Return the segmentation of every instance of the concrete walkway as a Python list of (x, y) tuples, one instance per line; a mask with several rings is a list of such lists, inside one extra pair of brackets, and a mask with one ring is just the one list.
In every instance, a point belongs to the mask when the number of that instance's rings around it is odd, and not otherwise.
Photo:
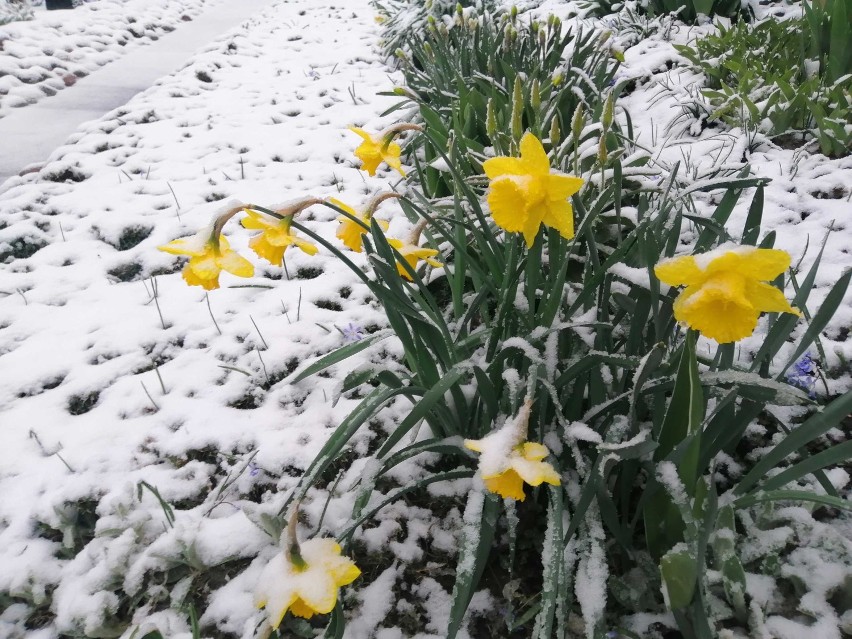
[(199, 49), (226, 31), (236, 26), (259, 10), (271, 4), (274, 0), (227, 0), (214, 3), (191, 22), (182, 23), (175, 30), (149, 45), (137, 48), (53, 96), (15, 111), (0, 120), (0, 192), (6, 179), (18, 174), (31, 164), (42, 163), (83, 123), (95, 119), (124, 104), (136, 94), (148, 88), (159, 78), (178, 70)]

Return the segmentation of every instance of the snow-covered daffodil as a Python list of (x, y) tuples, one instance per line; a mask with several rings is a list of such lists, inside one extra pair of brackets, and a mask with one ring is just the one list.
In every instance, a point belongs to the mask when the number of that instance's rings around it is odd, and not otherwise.
[(277, 629), (288, 609), (293, 615), (309, 619), (315, 614), (329, 614), (337, 603), (338, 589), (352, 582), (362, 573), (351, 560), (341, 555), (341, 547), (332, 539), (315, 538), (298, 544), (298, 553), (295, 557), (289, 548), (277, 554), (263, 570), (255, 591), (255, 603), (257, 607), (266, 609), (270, 625)]
[(655, 274), (660, 281), (670, 286), (686, 286), (673, 303), (674, 318), (720, 343), (734, 342), (752, 334), (761, 312), (783, 312), (800, 315), (799, 311), (792, 307), (779, 289), (767, 283), (783, 273), (789, 267), (791, 258), (785, 251), (727, 244), (703, 254), (683, 256), (664, 260), (655, 266)]
[[(330, 198), (329, 202), (363, 222), (364, 226), (345, 216), (341, 215), (339, 219), (340, 224), (335, 236), (342, 241), (344, 245), (354, 252), (363, 252), (362, 240), (363, 235), (367, 234), (374, 207), (371, 207), (372, 202), (362, 210), (356, 210), (338, 199)], [(376, 220), (382, 230), (387, 230), (388, 222), (381, 220)], [(384, 194), (390, 197), (399, 197), (394, 193)]]
[(483, 169), (490, 180), (490, 186), (487, 198), (492, 217), (498, 226), (509, 232), (522, 232), (528, 248), (532, 246), (542, 224), (554, 228), (564, 237), (569, 239), (574, 236), (573, 210), (568, 198), (579, 191), (583, 184), (581, 178), (551, 170), (549, 159), (540, 140), (528, 132), (520, 140), (520, 157), (495, 157), (483, 162)]
[[(388, 238), (388, 243), (399, 252), (405, 261), (410, 265), (412, 269), (416, 268), (418, 261), (423, 261), (434, 267), (442, 267), (442, 263), (433, 258), (439, 253), (437, 250), (419, 246), (419, 245), (413, 242), (394, 238)], [(397, 267), (399, 274), (406, 279), (411, 280), (411, 276), (402, 264), (398, 262)]]
[(466, 439), (464, 443), (465, 447), (480, 454), (479, 463), (479, 471), (484, 484), (488, 490), (503, 497), (523, 501), (525, 497), (523, 486), (524, 482), (536, 487), (545, 482), (557, 486), (560, 482), (560, 477), (551, 464), (543, 461), (549, 454), (549, 450), (543, 444), (525, 441), (531, 406), (531, 402), (527, 401), (515, 418), (507, 421), (505, 425), (498, 430), (479, 440)]
[(218, 232), (216, 225), (212, 228), (207, 228), (192, 237), (180, 238), (157, 248), (165, 252), (176, 255), (189, 256), (189, 261), (182, 271), (183, 278), (190, 285), (198, 285), (209, 291), (219, 287), (219, 275), (223, 270), (241, 277), (251, 277), (254, 273), (254, 267), (250, 262), (231, 249), (225, 236)]
[(311, 256), (319, 252), (316, 246), (296, 236), (291, 230), (292, 217), (286, 217), (282, 219), (275, 219), (253, 210), (246, 208), (247, 217), (241, 220), (242, 225), (248, 229), (263, 231), (251, 239), (249, 245), (259, 257), (263, 258), (275, 265), (281, 265), (286, 251), (289, 246), (295, 246)]

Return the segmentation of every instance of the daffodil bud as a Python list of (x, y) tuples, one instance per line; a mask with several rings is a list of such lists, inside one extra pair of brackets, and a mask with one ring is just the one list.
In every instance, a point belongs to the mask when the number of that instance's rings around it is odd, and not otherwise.
[(599, 141), (598, 154), (598, 162), (602, 168), (606, 163), (608, 156), (606, 141), (606, 135), (602, 134)]
[(537, 77), (532, 83), (530, 93), (530, 101), (531, 105), (536, 112), (540, 110), (541, 104), (541, 98), (540, 85)]
[(489, 98), (486, 110), (486, 132), (489, 138), (493, 141), (497, 133), (497, 126), (496, 115), (495, 115), (493, 99)]
[(544, 32), (543, 30), (538, 32), (537, 37), (538, 35), (538, 42), (540, 47), (543, 48), (546, 46), (547, 39), (545, 31)]
[(469, 30), (471, 31), (475, 31), (478, 29), (479, 23), (478, 19), (476, 17), (472, 17), (467, 20), (467, 25)]
[(504, 36), (502, 46), (504, 50), (508, 51), (511, 47), (512, 40), (511, 35), (512, 29), (508, 25), (504, 31)]
[(613, 122), (614, 110), (614, 98), (612, 93), (610, 92), (605, 100), (603, 112), (601, 121), (605, 132), (608, 131)]
[(447, 37), (449, 32), (449, 31), (446, 25), (443, 22), (438, 24), (438, 33), (443, 37)]
[(625, 57), (623, 52), (620, 48), (613, 46), (610, 50), (612, 57), (622, 64), (625, 63)]
[(299, 510), (299, 505), (297, 501), (294, 507), (286, 530), (286, 536), (285, 555), (296, 568), (304, 568), (306, 565), (301, 553), (296, 530), (297, 526)]
[(407, 56), (406, 52), (402, 49), (401, 48), (397, 48), (395, 52), (395, 56), (399, 59), (404, 61), (407, 60)]
[(523, 115), (524, 103), (522, 85), (519, 74), (515, 79), (513, 94), (513, 106), (511, 119), (512, 135), (514, 140), (520, 140), (523, 130)]
[(518, 9), (516, 5), (511, 6), (510, 15), (513, 22), (517, 19), (518, 13)]
[(561, 133), (559, 124), (558, 117), (554, 117), (551, 121), (550, 131), (549, 134), (551, 143), (553, 147), (557, 147), (561, 140)]
[(562, 83), (564, 79), (564, 75), (560, 71), (556, 71), (552, 76), (551, 81), (553, 87), (559, 87)]
[(603, 32), (602, 32), (599, 37), (599, 44), (602, 45), (611, 37), (612, 33), (611, 31), (607, 30)]
[(586, 118), (584, 108), (582, 103), (580, 103), (575, 110), (572, 120), (572, 135), (575, 145), (578, 144), (586, 123)]
[(529, 29), (531, 34), (535, 36), (538, 32), (540, 27), (539, 28), (539, 24), (537, 21), (533, 20), (530, 24)]
[(553, 18), (553, 22), (552, 24), (554, 31), (558, 33), (561, 28), (562, 22), (561, 20), (558, 16), (554, 15)]
[(457, 15), (459, 16), (463, 16), (463, 8), (461, 4), (462, 3), (457, 3), (455, 9)]
[(429, 58), (433, 58), (434, 57), (433, 52), (433, 50), (429, 42), (424, 42), (423, 45), (423, 49), (426, 54)]

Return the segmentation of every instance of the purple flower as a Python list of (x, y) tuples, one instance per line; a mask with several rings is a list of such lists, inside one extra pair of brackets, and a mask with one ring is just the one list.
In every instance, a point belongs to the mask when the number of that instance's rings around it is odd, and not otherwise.
[(250, 462), (249, 467), (249, 473), (251, 477), (256, 477), (261, 471), (261, 470), (258, 466), (253, 463), (255, 462)]
[(818, 370), (817, 364), (812, 358), (808, 352), (799, 361), (795, 363), (791, 370), (787, 373), (786, 377), (789, 384), (806, 391), (811, 399), (815, 398), (816, 394), (814, 389)]
[(361, 340), (365, 335), (364, 329), (356, 324), (350, 322), (347, 326), (343, 327), (340, 331), (347, 342), (356, 342)]

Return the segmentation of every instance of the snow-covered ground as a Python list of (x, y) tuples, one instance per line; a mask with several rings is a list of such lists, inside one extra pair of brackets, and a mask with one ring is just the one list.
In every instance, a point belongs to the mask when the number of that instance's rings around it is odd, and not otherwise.
[[(392, 82), (375, 49), (378, 32), (368, 1), (300, 0), (277, 5), (234, 29), (182, 71), (100, 120), (87, 124), (78, 140), (36, 175), (25, 176), (0, 198), (0, 252), (7, 263), (0, 274), (0, 413), (4, 438), (0, 461), (0, 588), (37, 601), (51, 590), (56, 622), (39, 631), (24, 631), (21, 606), (11, 606), (0, 620), (0, 636), (52, 637), (57, 632), (93, 632), (116, 605), (114, 589), (136, 593), (146, 572), (161, 569), (192, 543), (206, 566), (273, 550), (272, 540), (255, 525), (261, 511), (275, 514), (279, 503), (254, 504), (226, 491), (190, 512), (180, 512), (174, 528), (169, 528), (157, 500), (146, 490), (139, 500), (136, 487), (143, 479), (171, 504), (209, 494), (217, 467), (231, 468), (239, 479), (231, 490), (250, 494), (253, 482), (279, 483), (282, 498), (331, 431), (355, 405), (354, 399), (332, 404), (337, 382), (317, 378), (295, 385), (280, 381), (305, 359), (345, 343), (340, 330), (352, 323), (373, 330), (384, 321), (363, 285), (327, 254), (287, 253), (287, 271), (257, 261), (256, 277), (246, 280), (222, 276), (222, 288), (209, 295), (180, 279), (180, 260), (155, 249), (177, 237), (194, 233), (230, 196), (267, 205), (306, 195), (334, 196), (355, 206), (390, 181), (384, 176), (365, 178), (351, 153), (359, 141), (346, 127), (353, 124), (375, 130), (393, 121), (377, 117), (393, 100), (375, 96)], [(204, 617), (238, 633), (257, 620), (250, 591), (268, 552), (214, 601)], [(98, 538), (73, 560), (58, 559), (63, 543), (81, 549), (71, 533), (62, 538), (86, 505), (99, 516)], [(332, 211), (316, 206), (307, 214), (311, 227), (333, 239), (337, 224)], [(234, 222), (226, 231), (234, 247), (246, 255), (249, 234)], [(351, 504), (331, 505), (324, 521), (330, 531)], [(168, 637), (179, 637), (179, 614), (164, 615)], [(313, 525), (322, 505), (304, 507)], [(395, 218), (391, 229), (402, 233), (408, 223)], [(254, 472), (245, 469), (251, 454)]]
[(0, 26), (0, 117), (7, 115), (11, 109), (28, 105), (55, 94), (137, 46), (147, 44), (191, 21), (207, 6), (218, 4), (222, 0), (100, 0), (69, 10), (45, 11), (42, 4), (32, 20), (15, 22)]
[[(353, 124), (375, 131), (406, 115), (380, 116), (395, 100), (375, 95), (398, 82), (376, 49), (379, 32), (369, 0), (293, 0), (278, 4), (232, 30), (182, 70), (102, 119), (91, 122), (39, 172), (14, 179), (0, 196), (0, 374), (0, 588), (21, 600), (0, 615), (0, 637), (37, 639), (102, 632), (125, 602), (183, 565), (237, 566), (221, 583), (199, 586), (211, 598), (201, 621), (236, 636), (250, 637), (261, 616), (252, 605), (252, 588), (275, 547), (262, 528), (262, 514), (272, 515), (331, 432), (358, 402), (339, 397), (340, 372), (294, 384), (286, 378), (304, 363), (345, 343), (360, 327), (365, 333), (384, 326), (383, 316), (363, 284), (323, 249), (314, 257), (289, 249), (286, 271), (255, 258), (247, 247), (249, 234), (233, 221), (225, 231), (233, 247), (256, 263), (255, 277), (245, 280), (222, 274), (222, 288), (209, 294), (181, 280), (181, 261), (155, 249), (173, 239), (194, 233), (232, 197), (266, 206), (304, 196), (335, 197), (355, 206), (400, 178), (386, 171), (371, 179), (358, 169), (352, 152), (360, 140), (346, 128)], [(764, 229), (778, 232), (777, 247), (788, 249), (807, 270), (827, 229), (833, 225), (812, 299), (812, 311), (849, 264), (852, 158), (831, 161), (782, 150), (746, 152), (746, 135), (706, 129), (695, 137), (669, 124), (678, 114), (678, 87), (693, 80), (687, 71), (662, 72), (677, 55), (662, 34), (627, 52), (626, 74), (641, 80), (636, 91), (619, 104), (630, 112), (644, 140), (668, 167), (679, 159), (698, 175), (711, 163), (751, 162), (755, 173), (774, 178), (767, 190)], [(453, 505), (443, 522), (401, 503), (385, 513), (379, 526), (360, 536), (367, 547), (387, 553), (387, 562), (368, 577), (368, 588), (347, 590), (348, 604), (359, 607), (346, 636), (409, 637), (398, 627), (382, 628), (389, 609), (404, 614), (398, 585), (404, 562), (418, 557), (424, 542), (453, 553), (459, 512)], [(823, 339), (834, 392), (850, 388), (852, 290)], [(422, 602), (420, 636), (441, 636), (449, 594), (428, 574), (406, 588)], [(303, 504), (305, 532), (335, 533), (351, 511), (350, 498), (333, 499), (319, 525), (327, 493), (312, 490)], [(140, 611), (124, 635), (142, 637), (156, 625), (168, 639), (192, 636), (180, 600), (161, 612)], [(337, 223), (332, 211), (315, 205), (305, 215), (307, 225), (334, 243)], [(163, 16), (177, 16), (202, 6), (202, 0), (157, 0)], [(397, 237), (409, 226), (391, 201), (379, 210)], [(356, 461), (337, 485), (342, 496), (365, 469)], [(42, 605), (57, 615), (41, 627), (26, 616)], [(381, 361), (396, 345), (386, 339), (363, 355)], [(729, 227), (741, 229), (751, 195), (745, 194)], [(356, 453), (365, 453), (372, 433), (356, 436)], [(113, 55), (121, 32), (111, 31), (104, 53)], [(97, 518), (95, 539), (76, 536)], [(173, 522), (151, 489), (175, 508)], [(480, 594), (472, 607), (489, 605)], [(0, 30), (31, 28), (24, 22)], [(759, 345), (759, 334), (743, 347)]]

